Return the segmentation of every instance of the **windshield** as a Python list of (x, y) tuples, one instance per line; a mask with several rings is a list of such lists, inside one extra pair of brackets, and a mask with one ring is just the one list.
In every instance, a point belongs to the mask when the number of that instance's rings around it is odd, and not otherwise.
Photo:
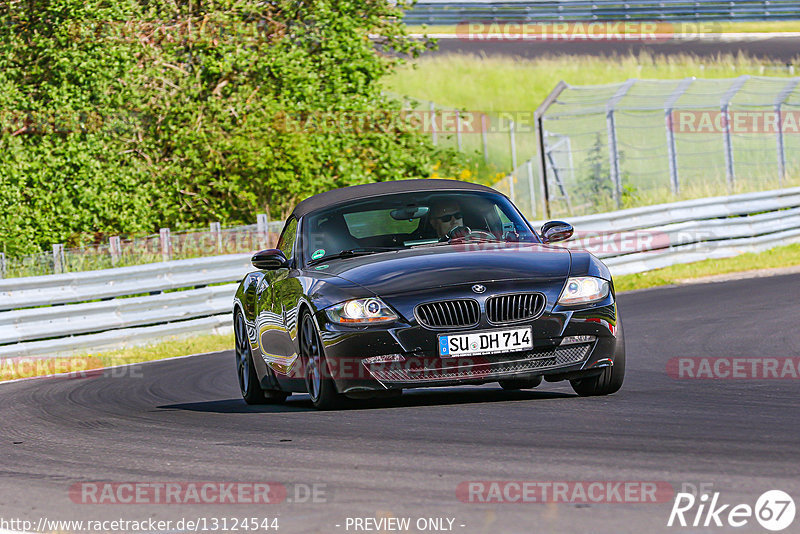
[(427, 246), (441, 246), (466, 242), (540, 242), (536, 236), (508, 199), (499, 194), (483, 192), (443, 191), (421, 192), (394, 194), (354, 201), (310, 214), (304, 221), (304, 257), (313, 263), (335, 256), (388, 251)]

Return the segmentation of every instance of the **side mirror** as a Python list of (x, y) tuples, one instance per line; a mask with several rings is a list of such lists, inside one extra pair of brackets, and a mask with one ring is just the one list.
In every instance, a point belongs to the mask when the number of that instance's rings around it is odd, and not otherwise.
[(541, 233), (544, 243), (549, 243), (567, 240), (573, 235), (574, 231), (572, 225), (562, 221), (548, 221), (541, 227)]
[(265, 249), (254, 254), (251, 260), (254, 267), (261, 270), (275, 270), (287, 266), (288, 261), (282, 251), (278, 249)]

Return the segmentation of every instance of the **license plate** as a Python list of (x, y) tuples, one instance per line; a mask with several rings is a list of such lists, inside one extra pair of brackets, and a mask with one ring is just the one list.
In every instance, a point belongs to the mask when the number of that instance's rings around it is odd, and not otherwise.
[(533, 347), (532, 332), (530, 327), (503, 330), (496, 330), (459, 334), (439, 335), (439, 354), (443, 357), (454, 357), (502, 353), (532, 349)]

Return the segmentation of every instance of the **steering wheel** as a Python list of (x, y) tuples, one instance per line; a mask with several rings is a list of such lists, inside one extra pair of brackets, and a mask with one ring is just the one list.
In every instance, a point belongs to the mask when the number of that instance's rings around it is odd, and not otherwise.
[(496, 236), (486, 231), (480, 230), (472, 230), (466, 226), (458, 226), (451, 229), (446, 235), (447, 240), (462, 239), (466, 241), (473, 240), (481, 240), (479, 239), (495, 241), (497, 240)]
[(472, 232), (470, 228), (464, 225), (460, 225), (455, 227), (451, 229), (445, 234), (444, 238), (448, 241), (454, 239), (460, 239), (465, 237)]

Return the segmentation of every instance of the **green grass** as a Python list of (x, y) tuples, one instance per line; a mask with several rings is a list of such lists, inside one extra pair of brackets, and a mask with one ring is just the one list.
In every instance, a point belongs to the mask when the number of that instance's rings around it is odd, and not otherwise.
[(693, 263), (676, 265), (646, 272), (615, 277), (614, 282), (617, 292), (660, 286), (677, 284), (682, 280), (722, 274), (751, 271), (761, 269), (785, 267), (800, 265), (800, 243), (778, 247), (759, 253), (748, 253), (726, 259), (711, 259)]
[(693, 76), (700, 78), (730, 78), (746, 74), (789, 77), (793, 76), (783, 63), (767, 63), (745, 56), (723, 55), (710, 60), (684, 55), (666, 57), (643, 54), (604, 58), (589, 56), (572, 56), (544, 57), (536, 60), (501, 57), (484, 58), (468, 55), (445, 55), (425, 56), (401, 67), (387, 79), (385, 88), (392, 93), (432, 101), (441, 106), (470, 110), (477, 110), (496, 114), (504, 111), (535, 110), (561, 80), (573, 85), (592, 85), (616, 83), (632, 78), (651, 79), (677, 79)]
[(68, 372), (78, 374), (95, 369), (133, 363), (138, 363), (175, 357), (231, 349), (234, 345), (233, 334), (222, 334), (218, 335), (202, 335), (176, 338), (148, 345), (138, 346), (106, 352), (80, 354), (55, 358), (43, 358), (33, 357), (0, 359), (0, 382), (10, 380)]

